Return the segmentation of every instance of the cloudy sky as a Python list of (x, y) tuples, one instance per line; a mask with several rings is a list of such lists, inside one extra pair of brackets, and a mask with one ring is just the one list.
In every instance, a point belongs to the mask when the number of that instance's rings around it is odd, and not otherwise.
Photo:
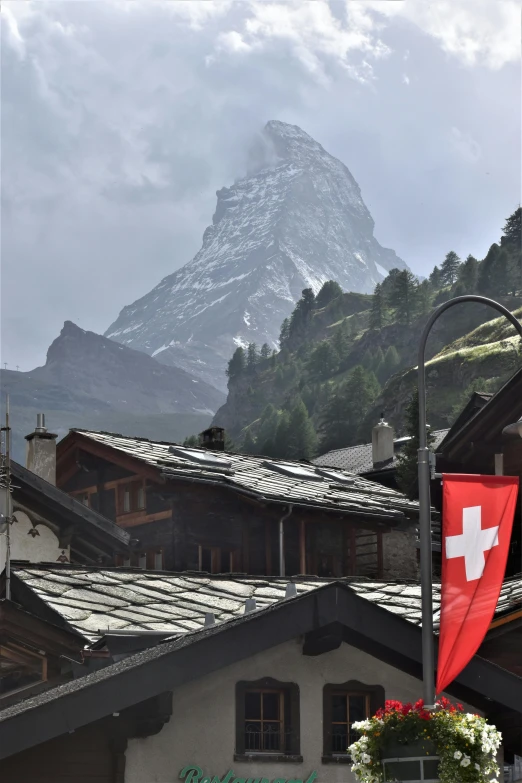
[(216, 190), (242, 174), (250, 141), (268, 119), (279, 119), (300, 125), (351, 168), (375, 221), (378, 241), (396, 250), (418, 274), (427, 273), (450, 249), (482, 257), (520, 200), (520, 0), (451, 0), (285, 1), (79, 0), (26, 2), (3, 0), (1, 22), (2, 361), (26, 371), (45, 361), (45, 351), (68, 318), (84, 328), (102, 333), (125, 306), (193, 257), (214, 211)]

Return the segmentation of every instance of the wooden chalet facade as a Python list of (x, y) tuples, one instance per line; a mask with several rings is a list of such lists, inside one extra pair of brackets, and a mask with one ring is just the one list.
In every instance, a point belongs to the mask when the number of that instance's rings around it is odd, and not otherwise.
[(57, 446), (57, 486), (128, 531), (133, 539), (132, 554), (117, 557), (116, 565), (175, 571), (205, 571), (211, 573), (248, 573), (256, 575), (314, 574), (325, 577), (360, 575), (375, 577), (416, 578), (418, 569), (415, 546), (416, 505), (399, 493), (343, 471), (332, 471), (301, 463), (292, 463), (206, 449), (186, 449), (176, 445), (111, 434), (72, 430)]

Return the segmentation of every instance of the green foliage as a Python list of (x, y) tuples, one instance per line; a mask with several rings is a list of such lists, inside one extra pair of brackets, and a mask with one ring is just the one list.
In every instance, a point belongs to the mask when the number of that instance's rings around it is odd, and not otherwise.
[(479, 292), (486, 295), (489, 294), (494, 286), (493, 273), (497, 258), (500, 252), (500, 247), (497, 243), (493, 243), (490, 248), (486, 256), (480, 265), (478, 277), (478, 282), (477, 286)]
[(317, 439), (314, 427), (309, 417), (308, 412), (302, 400), (298, 399), (293, 406), (289, 416), (287, 441), (284, 456), (286, 458), (294, 460), (311, 460), (315, 455), (317, 447)]
[(335, 281), (330, 280), (325, 282), (317, 295), (315, 302), (315, 306), (320, 309), (324, 307), (343, 293), (341, 286)]
[(271, 355), (271, 350), (268, 344), (264, 343), (261, 348), (260, 353), (260, 359), (263, 360), (267, 360)]
[(307, 369), (311, 378), (321, 380), (329, 377), (337, 371), (339, 364), (339, 356), (335, 349), (329, 341), (324, 340), (319, 343), (313, 351), (307, 364)]
[(384, 326), (385, 320), (385, 305), (382, 284), (378, 283), (375, 287), (372, 302), (372, 306), (370, 316), (370, 324), (369, 322), (370, 329), (380, 330)]
[(242, 453), (249, 454), (253, 454), (257, 453), (256, 445), (256, 441), (253, 436), (251, 432), (250, 427), (246, 432), (242, 448)]
[(333, 389), (322, 413), (319, 428), (321, 435), (321, 451), (324, 452), (354, 444), (357, 439), (360, 426), (365, 414), (378, 395), (380, 387), (373, 373), (358, 365), (352, 371), (346, 382)]
[(458, 275), (458, 284), (462, 285), (464, 292), (468, 294), (472, 294), (476, 291), (478, 274), (478, 260), (471, 255), (468, 255), (465, 261), (459, 266)]
[(522, 244), (522, 208), (519, 206), (506, 220), (503, 231), (505, 242), (511, 245), (516, 250), (520, 251)]
[(395, 311), (395, 320), (399, 323), (406, 325), (410, 325), (418, 313), (419, 309), (418, 280), (409, 270), (401, 270), (394, 278), (388, 297), (388, 302)]
[(400, 358), (396, 348), (391, 344), (384, 355), (382, 363), (376, 371), (377, 378), (381, 384), (384, 384), (397, 370), (400, 364)]
[(282, 324), (280, 333), (279, 342), (280, 348), (285, 347), (288, 342), (290, 334), (290, 318), (285, 318)]
[(199, 438), (197, 435), (189, 435), (183, 442), (183, 446), (189, 448), (199, 447), (200, 443)]
[(259, 355), (256, 343), (250, 343), (247, 349), (246, 368), (248, 372), (253, 373), (259, 361)]
[(460, 262), (460, 258), (453, 250), (447, 253), (444, 261), (441, 266), (441, 283), (447, 285), (453, 285), (457, 278)]
[(418, 757), (422, 747), (422, 755), (434, 754), (440, 758), (437, 776), (441, 783), (488, 783), (494, 779), (498, 781), (500, 772), (497, 762), (497, 753), (503, 738), (494, 726), (478, 715), (464, 712), (462, 705), (452, 705), (448, 699), (442, 697), (437, 700), (435, 711), (425, 710), (423, 699), (412, 705), (394, 701), (386, 701), (384, 708), (380, 708), (373, 717), (353, 724), (353, 728), (363, 735), (348, 748), (353, 763), (352, 770), (360, 783), (382, 783), (384, 775), (381, 759), (390, 755), (390, 746), (411, 746), (411, 755)]
[(238, 347), (235, 351), (231, 359), (229, 360), (226, 373), (230, 380), (236, 378), (242, 374), (246, 366), (246, 358), (244, 349), (242, 347)]
[[(405, 418), (406, 422), (406, 433), (410, 438), (402, 449), (397, 462), (397, 482), (401, 490), (411, 499), (418, 499), (418, 460), (419, 438), (419, 402), (417, 389), (415, 389), (408, 405)], [(433, 436), (429, 430), (427, 433), (427, 444), (429, 448), (433, 442)]]

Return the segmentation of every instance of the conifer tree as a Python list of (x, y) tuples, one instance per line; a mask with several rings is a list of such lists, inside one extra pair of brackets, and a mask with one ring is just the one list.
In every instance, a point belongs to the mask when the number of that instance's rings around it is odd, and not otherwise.
[(189, 435), (183, 442), (183, 446), (189, 448), (197, 448), (200, 444), (199, 437), (196, 435)]
[(395, 309), (396, 318), (398, 322), (409, 326), (418, 312), (418, 282), (416, 277), (408, 270), (402, 270), (395, 276), (389, 299), (390, 303)]
[(335, 281), (330, 280), (325, 282), (317, 295), (315, 302), (315, 306), (319, 309), (324, 307), (332, 301), (342, 295), (343, 292), (341, 286)]
[(520, 251), (522, 248), (522, 208), (519, 206), (506, 220), (503, 230), (505, 242), (513, 246), (516, 251)]
[(275, 435), (273, 440), (274, 450), (274, 457), (280, 458), (284, 458), (288, 455), (286, 454), (289, 434), (290, 420), (290, 414), (286, 411), (282, 411), (279, 417)]
[(419, 315), (425, 315), (431, 310), (433, 296), (431, 286), (428, 280), (423, 280), (418, 286), (417, 291), (418, 309)]
[(493, 243), (489, 249), (486, 256), (479, 266), (477, 287), (479, 292), (486, 295), (490, 293), (494, 284), (493, 279), (494, 270), (496, 259), (500, 252), (500, 247), (497, 243)]
[(459, 256), (453, 251), (447, 252), (447, 254), (441, 268), (441, 280), (446, 285), (452, 286), (457, 279), (460, 260)]
[(245, 370), (246, 362), (245, 352), (242, 347), (238, 347), (229, 361), (227, 367), (226, 374), (230, 379), (237, 378)]
[(257, 347), (256, 343), (250, 343), (247, 349), (247, 353), (246, 368), (248, 372), (253, 372), (258, 364), (259, 358)]
[(434, 291), (439, 290), (442, 284), (441, 271), (436, 265), (429, 276), (429, 281)]
[(256, 441), (253, 436), (251, 432), (250, 427), (246, 432), (243, 443), (242, 453), (249, 454), (256, 454)]
[(323, 411), (320, 423), (321, 441), (321, 448), (322, 452), (351, 445), (356, 441), (360, 426), (366, 412), (379, 393), (380, 387), (374, 374), (365, 370), (363, 366), (359, 365), (354, 368), (346, 382), (332, 391)]
[(370, 324), (369, 322), (370, 329), (380, 330), (383, 326), (385, 321), (385, 309), (382, 284), (378, 283), (375, 287), (372, 301), (372, 305), (370, 315)]
[(390, 345), (387, 350), (379, 373), (377, 375), (378, 379), (381, 383), (385, 383), (396, 371), (400, 364), (400, 358), (396, 348), (392, 345)]
[(382, 349), (379, 345), (374, 352), (371, 365), (369, 368), (377, 377), (384, 360), (384, 354)]
[(325, 340), (320, 342), (313, 351), (307, 364), (307, 368), (312, 378), (320, 380), (328, 378), (335, 373), (339, 365), (339, 358), (335, 350), (329, 341)]
[(260, 355), (261, 360), (265, 360), (269, 358), (271, 354), (271, 350), (268, 344), (264, 343), (261, 348)]
[(349, 339), (347, 322), (344, 319), (341, 324), (336, 329), (332, 341), (332, 345), (337, 355), (340, 365), (346, 359), (349, 349)]
[(458, 283), (462, 285), (464, 292), (470, 294), (476, 292), (478, 272), (478, 260), (471, 255), (468, 255), (465, 261), (460, 266), (458, 272)]
[(286, 452), (285, 456), (290, 459), (299, 460), (311, 460), (315, 454), (317, 445), (317, 437), (312, 423), (310, 419), (306, 408), (302, 400), (298, 399), (293, 406), (289, 416), (288, 433)]
[[(406, 427), (406, 431), (410, 438), (406, 443), (400, 453), (397, 465), (397, 481), (401, 490), (411, 499), (418, 499), (418, 457), (419, 439), (418, 435), (419, 431), (419, 405), (417, 388), (415, 389), (405, 412)], [(429, 448), (433, 442), (433, 436), (428, 430), (427, 437), (427, 442)]]
[(290, 333), (290, 322), (289, 318), (285, 318), (281, 326), (279, 341), (280, 349), (284, 348), (288, 341)]

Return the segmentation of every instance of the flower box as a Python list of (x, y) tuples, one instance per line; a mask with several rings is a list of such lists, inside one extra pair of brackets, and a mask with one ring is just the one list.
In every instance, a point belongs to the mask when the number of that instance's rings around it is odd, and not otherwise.
[(464, 712), (462, 705), (453, 706), (446, 698), (440, 698), (433, 712), (425, 710), (422, 700), (413, 705), (392, 701), (386, 702), (385, 708), (378, 710), (373, 718), (353, 724), (353, 728), (361, 734), (361, 738), (349, 747), (352, 760), (352, 769), (360, 783), (468, 783), (498, 783), (499, 770), (496, 761), (496, 754), (501, 741), (501, 734), (482, 717)]

